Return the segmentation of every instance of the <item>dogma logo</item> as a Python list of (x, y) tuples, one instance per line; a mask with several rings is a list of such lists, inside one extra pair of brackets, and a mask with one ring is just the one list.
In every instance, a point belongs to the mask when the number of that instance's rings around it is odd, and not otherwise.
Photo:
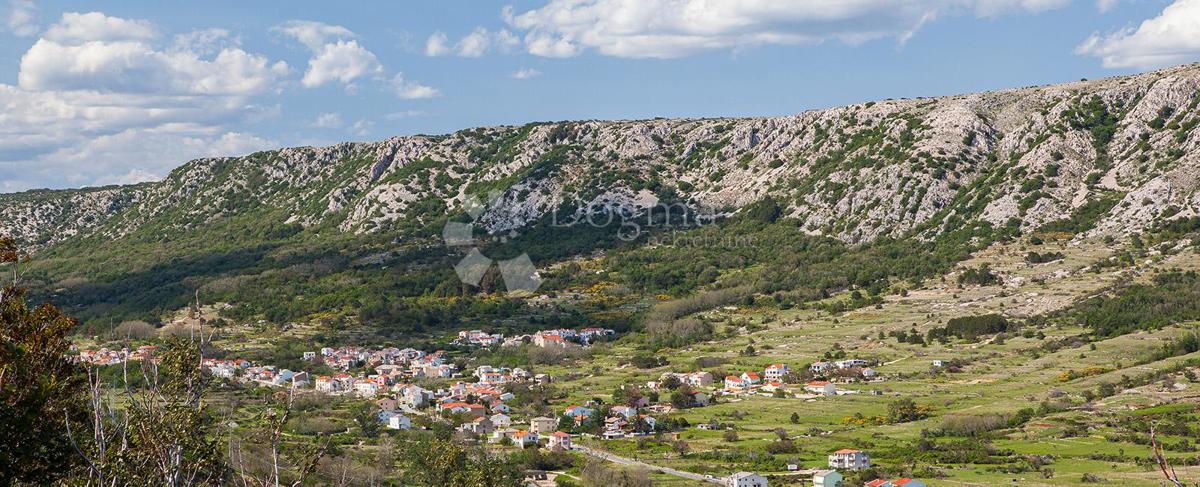
[[(535, 291), (543, 283), (527, 252), (511, 259), (496, 261), (483, 254), (478, 247), (479, 242), (474, 235), (475, 222), (487, 211), (488, 207), (500, 201), (500, 192), (491, 192), (486, 202), (473, 195), (466, 196), (463, 206), (472, 221), (467, 223), (448, 221), (443, 231), (443, 236), (446, 246), (453, 248), (471, 247), (466, 256), (455, 265), (455, 271), (462, 282), (474, 286), (479, 286), (485, 274), (494, 262), (498, 264), (504, 284), (509, 291)], [(507, 236), (493, 236), (488, 239), (495, 242), (505, 242), (516, 234)]]

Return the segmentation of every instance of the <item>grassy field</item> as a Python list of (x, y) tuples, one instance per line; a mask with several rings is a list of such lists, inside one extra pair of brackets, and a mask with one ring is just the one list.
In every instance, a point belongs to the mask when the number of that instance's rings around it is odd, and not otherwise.
[[(953, 274), (901, 296), (888, 296), (882, 305), (833, 316), (817, 310), (724, 309), (707, 313), (709, 319), (728, 323), (761, 325), (761, 330), (731, 329), (727, 338), (682, 349), (659, 351), (671, 365), (645, 371), (623, 363), (640, 352), (631, 344), (619, 343), (584, 366), (550, 368), (549, 372), (558, 376), (583, 370), (586, 375), (558, 385), (568, 393), (561, 406), (609, 396), (621, 384), (645, 384), (666, 371), (688, 372), (698, 357), (722, 357), (721, 372), (762, 371), (768, 363), (784, 362), (796, 367), (816, 361), (836, 346), (846, 351), (846, 357), (878, 361), (881, 381), (840, 386), (852, 394), (813, 398), (779, 398), (760, 396), (719, 400), (718, 404), (677, 413), (693, 424), (712, 421), (735, 424), (738, 441), (726, 441), (723, 432), (690, 429), (678, 435), (691, 449), (683, 458), (665, 442), (618, 440), (593, 443), (610, 451), (659, 465), (719, 475), (756, 465), (745, 457), (763, 453), (782, 427), (800, 451), (775, 456), (806, 468), (823, 466), (828, 452), (849, 446), (869, 451), (885, 466), (912, 466), (913, 456), (906, 454), (926, 430), (937, 430), (948, 415), (1014, 415), (1018, 410), (1059, 398), (1074, 398), (1104, 382), (1113, 383), (1199, 357), (1200, 353), (1148, 362), (1148, 356), (1165, 342), (1195, 325), (1191, 323), (1045, 351), (1043, 343), (1082, 336), (1087, 330), (1069, 325), (1042, 328), (1045, 338), (1018, 336), (975, 343), (953, 340), (947, 344), (911, 345), (879, 334), (914, 328), (922, 333), (955, 317), (993, 313), (1022, 318), (1053, 311), (1123, 280), (1144, 280), (1158, 270), (1200, 268), (1195, 252), (1151, 258), (1133, 267), (1094, 274), (1086, 268), (1112, 254), (1098, 241), (1053, 248), (1066, 254), (1066, 259), (1032, 266), (1022, 260), (1027, 249), (1019, 244), (993, 246), (960, 265), (964, 268), (988, 263), (1004, 282), (993, 286), (957, 288)], [(1176, 387), (1166, 391), (1157, 383), (1126, 389), (1111, 397), (1036, 418), (1020, 428), (1011, 428), (991, 445), (996, 450), (1011, 450), (1012, 456), (1044, 456), (1054, 476), (1046, 478), (1038, 471), (1007, 473), (990, 464), (917, 464), (920, 471), (937, 472), (943, 478), (929, 479), (935, 485), (1075, 485), (1083, 483), (1083, 473), (1096, 474), (1101, 485), (1159, 485), (1159, 472), (1133, 462), (1133, 457), (1148, 457), (1148, 445), (1105, 439), (1112, 430), (1104, 421), (1152, 405), (1183, 402), (1193, 408), (1200, 402), (1200, 386), (1175, 373)], [(887, 405), (898, 398), (910, 398), (932, 410), (930, 418), (907, 423), (861, 426), (846, 423), (846, 418), (859, 414), (870, 417), (886, 415)], [(1105, 367), (1105, 373), (1064, 382), (1059, 378), (1063, 371)], [(959, 360), (967, 364), (955, 373), (930, 372), (934, 360)], [(1086, 424), (1084, 436), (1065, 436), (1066, 425)], [(1200, 468), (1179, 466), (1181, 475), (1200, 479)], [(1168, 452), (1178, 463), (1195, 452)], [(716, 455), (726, 455), (738, 461), (711, 461)], [(748, 346), (756, 347), (756, 356), (740, 354)], [(1099, 460), (1106, 455), (1126, 457), (1124, 461)], [(882, 395), (867, 395), (872, 388), (882, 391)], [(796, 424), (789, 420), (794, 412), (800, 417)]]

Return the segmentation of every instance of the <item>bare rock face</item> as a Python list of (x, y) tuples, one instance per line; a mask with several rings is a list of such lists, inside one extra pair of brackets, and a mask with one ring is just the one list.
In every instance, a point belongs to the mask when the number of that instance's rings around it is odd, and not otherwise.
[(1090, 234), (1118, 236), (1138, 232), (1162, 219), (1200, 215), (1200, 136), (1193, 130), (1200, 121), (1200, 67), (1192, 65), (1127, 77), (938, 98), (890, 100), (769, 118), (566, 122), (468, 129), (450, 135), (397, 137), (377, 142), (280, 149), (236, 157), (190, 161), (160, 182), (131, 186), (0, 195), (0, 234), (10, 234), (37, 249), (83, 235), (115, 239), (148, 228), (163, 232), (194, 230), (228, 218), (251, 215), (290, 225), (327, 225), (345, 233), (385, 233), (416, 223), (432, 221), (460, 208), (470, 196), (495, 198), (477, 223), (494, 232), (514, 231), (559, 213), (641, 211), (658, 202), (684, 202), (728, 215), (769, 195), (807, 231), (853, 242), (908, 235), (930, 238), (953, 222), (1034, 229), (1101, 202), (1109, 202)]

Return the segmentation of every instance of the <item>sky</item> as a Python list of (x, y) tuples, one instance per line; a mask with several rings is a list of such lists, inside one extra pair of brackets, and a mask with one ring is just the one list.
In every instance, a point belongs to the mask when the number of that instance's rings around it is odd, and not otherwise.
[(0, 0), (0, 193), (40, 188), (65, 188), (153, 181), (193, 158), (241, 155), (264, 149), (418, 134), (443, 134), (470, 127), (539, 121), (673, 117), (771, 116), (879, 99), (946, 95), (1119, 75), (1200, 61), (1200, 0), (429, 0), (337, 2), (300, 0), (112, 1)]

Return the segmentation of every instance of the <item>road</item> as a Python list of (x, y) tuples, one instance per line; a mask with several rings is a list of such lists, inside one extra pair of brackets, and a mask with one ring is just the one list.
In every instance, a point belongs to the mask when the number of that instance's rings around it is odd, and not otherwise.
[(572, 449), (591, 456), (622, 465), (642, 467), (653, 472), (660, 472), (679, 477), (698, 481), (724, 485), (726, 479), (707, 476), (703, 475), (645, 463), (640, 461), (597, 450), (576, 444)]

